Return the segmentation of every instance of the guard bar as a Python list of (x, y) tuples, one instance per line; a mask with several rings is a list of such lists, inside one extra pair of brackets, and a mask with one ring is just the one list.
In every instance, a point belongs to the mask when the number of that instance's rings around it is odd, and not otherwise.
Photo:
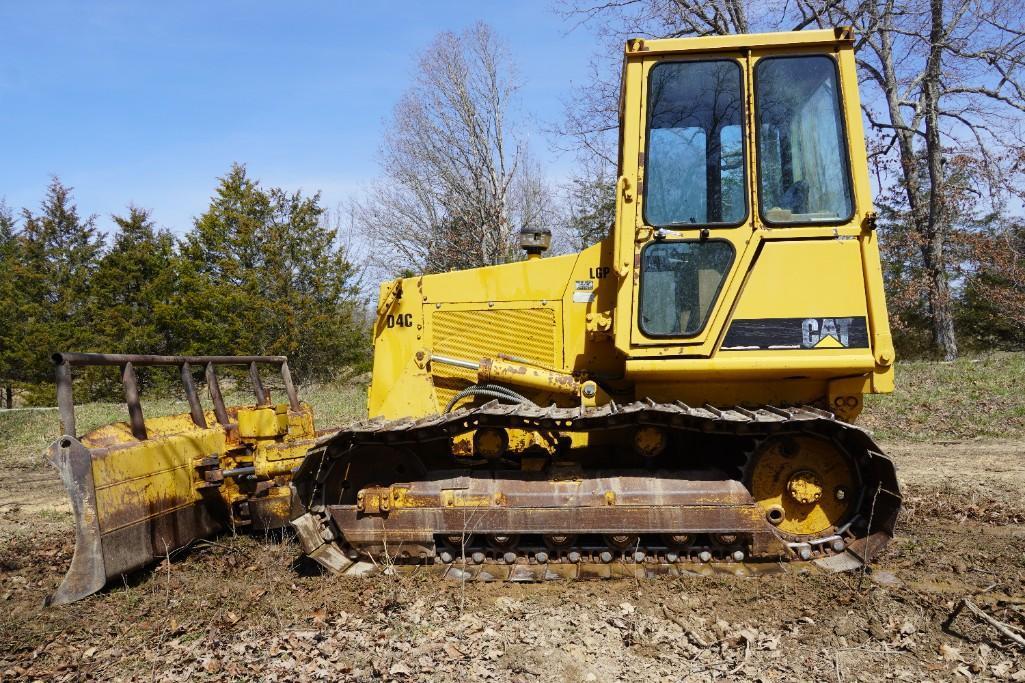
[(120, 366), (133, 436), (141, 441), (148, 438), (139, 395), (135, 366), (178, 366), (193, 422), (200, 428), (207, 428), (206, 418), (198, 397), (192, 374), (192, 365), (205, 366), (205, 376), (216, 419), (225, 428), (230, 424), (215, 370), (216, 366), (248, 366), (251, 383), (258, 405), (270, 405), (270, 395), (260, 379), (259, 364), (279, 367), (291, 410), (300, 411), (300, 405), (286, 356), (168, 356), (135, 354), (55, 353), (52, 357), (56, 367), (57, 397), (61, 430), (63, 435), (76, 436), (71, 366)]

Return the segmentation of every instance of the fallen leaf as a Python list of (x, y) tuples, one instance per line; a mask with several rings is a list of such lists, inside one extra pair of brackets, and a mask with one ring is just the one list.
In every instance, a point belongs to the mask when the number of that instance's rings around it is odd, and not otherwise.
[(939, 648), (939, 652), (944, 661), (950, 662), (959, 661), (961, 658), (961, 654), (959, 649), (946, 644), (941, 644)]
[(446, 653), (450, 658), (457, 659), (461, 659), (465, 657), (465, 653), (460, 650), (455, 646), (449, 643), (445, 643), (443, 647)]
[(874, 639), (881, 640), (885, 640), (887, 637), (887, 631), (878, 620), (873, 619), (869, 623), (869, 633)]

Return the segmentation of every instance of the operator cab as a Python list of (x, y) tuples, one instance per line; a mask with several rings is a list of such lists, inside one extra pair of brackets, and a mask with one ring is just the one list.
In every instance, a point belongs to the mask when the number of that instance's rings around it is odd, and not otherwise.
[[(859, 318), (867, 329), (877, 328), (889, 344), (884, 305), (869, 302), (870, 291), (882, 282), (868, 281), (862, 264), (874, 256), (850, 252), (851, 245), (825, 250), (811, 240), (862, 240), (871, 203), (863, 152), (853, 164), (850, 149), (863, 149), (851, 32), (838, 30), (674, 40), (629, 40), (626, 52), (621, 132), (620, 191), (617, 203), (616, 264), (621, 271), (634, 271), (633, 287), (620, 290), (617, 308), (634, 312), (632, 325), (617, 327), (616, 346), (633, 358), (655, 351), (658, 356), (712, 357), (718, 354), (739, 309), (758, 309), (757, 320), (784, 321), (795, 330), (782, 329), (783, 322), (765, 323), (781, 330), (775, 350), (795, 350), (788, 341), (806, 319)], [(804, 284), (809, 291), (838, 282), (839, 292), (791, 296), (780, 302), (745, 285), (770, 268)], [(866, 352), (850, 373), (870, 371), (874, 364), (866, 341)], [(773, 245), (783, 241), (792, 247), (784, 251)]]

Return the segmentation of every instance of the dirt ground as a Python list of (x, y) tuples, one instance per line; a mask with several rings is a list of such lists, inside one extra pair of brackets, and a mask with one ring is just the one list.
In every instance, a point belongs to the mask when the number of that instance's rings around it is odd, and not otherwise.
[(960, 603), (966, 598), (988, 616), (1025, 632), (1025, 441), (967, 441), (885, 445), (897, 464), (907, 503), (895, 540), (872, 571), (834, 575), (790, 569), (760, 578), (721, 576), (540, 584), (461, 584), (425, 576), (333, 579), (307, 571), (294, 542), (269, 542), (247, 537), (220, 537), (100, 594), (66, 607), (44, 608), (43, 597), (59, 583), (73, 550), (71, 519), (58, 482), (44, 469), (10, 473), (0, 485), (0, 680), (314, 680), (318, 679), (551, 681), (678, 680), (1025, 680), (1025, 650)]

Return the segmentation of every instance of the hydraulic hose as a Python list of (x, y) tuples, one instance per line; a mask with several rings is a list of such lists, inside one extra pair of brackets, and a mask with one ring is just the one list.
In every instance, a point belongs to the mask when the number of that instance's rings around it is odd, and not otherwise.
[(491, 384), (485, 384), (483, 385), (473, 385), (462, 390), (452, 397), (444, 411), (446, 413), (450, 412), (455, 405), (461, 400), (471, 396), (493, 398), (501, 401), (510, 402), (516, 404), (534, 404), (530, 400), (514, 391), (502, 386)]
[(474, 385), (474, 387), (490, 391), (495, 391), (500, 393), (504, 393), (510, 397), (520, 403), (533, 403), (531, 400), (513, 390), (503, 386), (495, 384), (488, 383)]

